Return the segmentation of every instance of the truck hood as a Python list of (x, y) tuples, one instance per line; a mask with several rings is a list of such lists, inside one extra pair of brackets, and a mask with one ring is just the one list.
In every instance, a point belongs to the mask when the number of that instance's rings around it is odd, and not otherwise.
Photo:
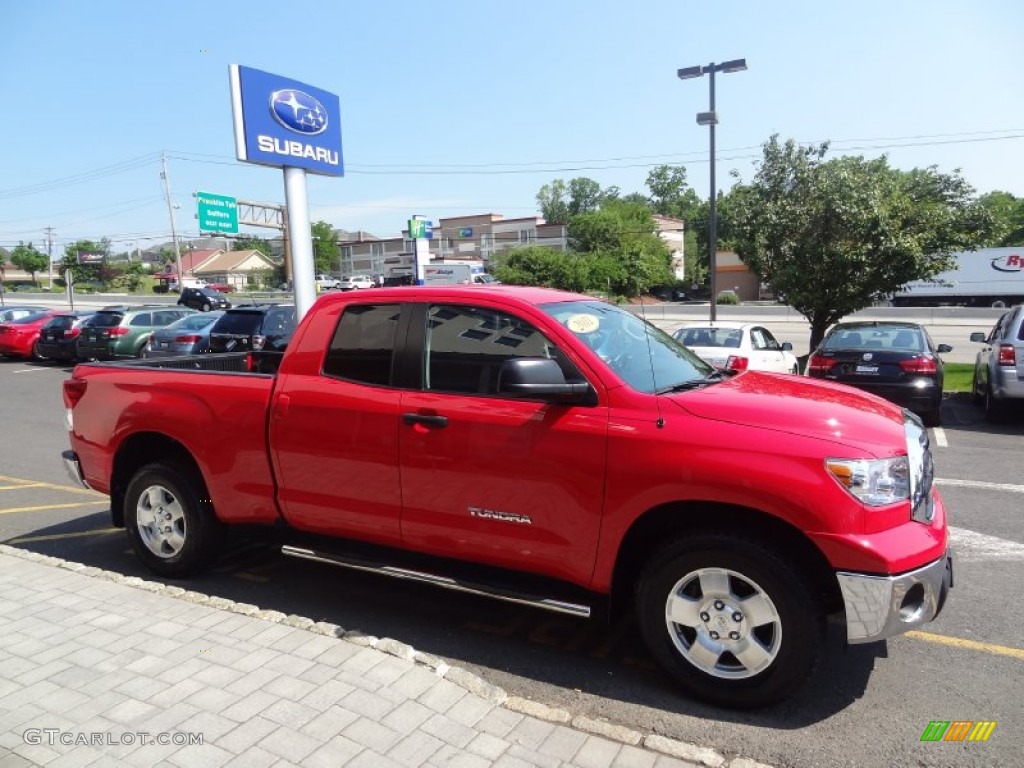
[(668, 399), (690, 414), (704, 419), (754, 427), (830, 441), (880, 458), (907, 452), (903, 412), (901, 408), (877, 396), (843, 385), (797, 376), (747, 371), (725, 381), (696, 390), (668, 395)]

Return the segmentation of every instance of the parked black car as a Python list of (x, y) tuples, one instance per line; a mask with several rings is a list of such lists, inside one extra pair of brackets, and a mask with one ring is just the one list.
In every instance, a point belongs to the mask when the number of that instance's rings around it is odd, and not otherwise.
[(832, 327), (808, 361), (807, 375), (846, 384), (876, 394), (919, 414), (927, 426), (938, 426), (941, 422), (940, 409), (944, 385), (943, 363), (939, 355), (952, 351), (952, 347), (945, 344), (936, 346), (922, 326), (911, 322), (843, 322)]
[(186, 287), (181, 292), (177, 304), (205, 312), (215, 309), (228, 309), (232, 306), (230, 301), (221, 293), (211, 288), (205, 287)]
[(95, 315), (95, 310), (73, 310), (53, 315), (47, 323), (42, 326), (36, 348), (37, 356), (43, 359), (61, 362), (67, 362), (74, 361), (77, 357), (77, 343), (83, 324)]
[(283, 351), (295, 330), (297, 322), (295, 306), (290, 304), (268, 304), (238, 307), (229, 310), (215, 323), (210, 332), (210, 348), (212, 352), (235, 352), (256, 350)]

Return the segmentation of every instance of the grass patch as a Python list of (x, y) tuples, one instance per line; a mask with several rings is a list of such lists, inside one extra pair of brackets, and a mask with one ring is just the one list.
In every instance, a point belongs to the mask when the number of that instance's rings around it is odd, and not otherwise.
[(971, 392), (973, 384), (974, 363), (944, 363), (944, 392)]

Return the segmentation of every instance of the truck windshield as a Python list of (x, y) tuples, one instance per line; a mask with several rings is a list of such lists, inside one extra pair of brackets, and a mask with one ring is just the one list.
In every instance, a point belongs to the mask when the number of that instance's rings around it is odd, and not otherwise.
[(540, 308), (573, 333), (631, 387), (644, 393), (661, 393), (683, 389), (690, 385), (711, 382), (709, 376), (714, 369), (667, 334), (631, 313), (613, 305), (598, 301), (577, 301), (542, 305)]

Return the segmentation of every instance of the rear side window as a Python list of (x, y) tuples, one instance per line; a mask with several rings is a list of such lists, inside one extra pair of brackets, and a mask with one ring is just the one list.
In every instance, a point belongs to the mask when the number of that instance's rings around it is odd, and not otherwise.
[(64, 315), (53, 317), (44, 327), (49, 330), (64, 330), (72, 328), (78, 318), (74, 316)]
[(296, 324), (295, 319), (295, 309), (292, 307), (280, 307), (268, 311), (263, 326), (263, 333), (266, 335), (277, 334), (289, 332), (294, 330)]
[(246, 335), (250, 335), (256, 332), (262, 322), (263, 312), (233, 312), (229, 311), (217, 321), (212, 330), (215, 333), (224, 333)]
[(115, 312), (98, 312), (89, 323), (91, 327), (102, 328), (111, 328), (120, 325), (124, 314)]
[(323, 369), (325, 375), (367, 384), (383, 386), (390, 386), (396, 334), (400, 315), (399, 304), (383, 305), (360, 305), (348, 307), (342, 316), (330, 345)]

